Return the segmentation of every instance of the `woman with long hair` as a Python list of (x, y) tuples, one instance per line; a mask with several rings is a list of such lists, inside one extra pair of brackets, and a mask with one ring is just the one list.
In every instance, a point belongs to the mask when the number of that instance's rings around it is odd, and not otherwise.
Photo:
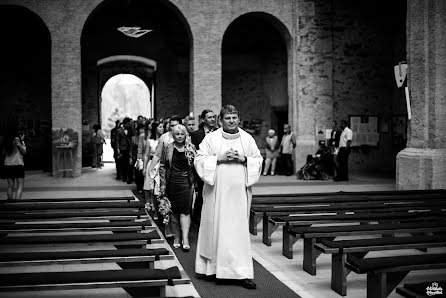
[(191, 220), (190, 215), (192, 203), (193, 188), (195, 183), (193, 166), (194, 168), (195, 148), (188, 137), (188, 133), (184, 125), (178, 124), (172, 130), (172, 134), (174, 142), (169, 144), (162, 154), (160, 161), (160, 170), (161, 194), (166, 196), (171, 204), (172, 215), (170, 217), (171, 227), (174, 233), (174, 248), (178, 248), (182, 245), (183, 251), (188, 252), (190, 248), (189, 237), (189, 231)]
[(163, 123), (153, 122), (151, 125), (151, 131), (147, 136), (145, 146), (142, 152), (143, 165), (144, 183), (143, 188), (144, 192), (145, 204), (147, 209), (154, 212), (154, 220), (158, 219), (157, 206), (156, 201), (154, 197), (159, 195), (159, 171), (158, 173), (159, 166), (155, 167), (150, 173), (148, 171), (150, 167), (151, 161), (155, 153), (156, 148), (160, 137), (164, 132)]
[[(24, 134), (18, 132), (17, 127), (13, 126), (7, 130), (3, 144), (2, 156), (4, 156), (3, 165), (4, 165), (3, 170), (2, 178), (7, 180), (8, 185), (7, 192), (7, 199), (10, 200), (17, 199), (15, 200), (21, 199), (24, 185), (24, 156), (26, 153), (26, 146), (24, 140)], [(14, 197), (14, 186), (16, 186), (16, 192)]]

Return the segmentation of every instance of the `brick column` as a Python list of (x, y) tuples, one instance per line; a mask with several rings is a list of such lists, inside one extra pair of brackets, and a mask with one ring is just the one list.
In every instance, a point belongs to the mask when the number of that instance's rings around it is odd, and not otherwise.
[(446, 2), (442, 0), (409, 0), (408, 4), (407, 23), (408, 75), (408, 84), (410, 92), (412, 109), (412, 119), (409, 126), (408, 147), (397, 154), (397, 189), (425, 189), (446, 188), (446, 57)]
[(222, 66), (221, 51), (221, 35), (216, 34), (212, 35), (202, 34), (203, 35), (195, 34), (193, 49), (191, 57), (191, 85), (190, 108), (196, 118), (199, 116), (204, 109), (212, 109), (217, 115), (221, 109), (222, 99), (222, 75), (221, 70)]

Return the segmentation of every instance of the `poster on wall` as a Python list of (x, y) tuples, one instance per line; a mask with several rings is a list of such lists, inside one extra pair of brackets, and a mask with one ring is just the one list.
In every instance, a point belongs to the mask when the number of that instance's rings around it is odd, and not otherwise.
[(378, 116), (350, 116), (350, 128), (353, 133), (352, 146), (354, 147), (366, 145), (375, 147), (378, 146), (379, 141), (378, 124)]

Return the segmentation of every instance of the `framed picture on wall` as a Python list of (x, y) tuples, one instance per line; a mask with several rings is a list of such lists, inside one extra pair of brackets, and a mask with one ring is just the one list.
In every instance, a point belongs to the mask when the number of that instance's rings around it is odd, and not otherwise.
[(392, 142), (394, 146), (403, 148), (406, 146), (407, 140), (407, 115), (394, 115), (392, 118)]

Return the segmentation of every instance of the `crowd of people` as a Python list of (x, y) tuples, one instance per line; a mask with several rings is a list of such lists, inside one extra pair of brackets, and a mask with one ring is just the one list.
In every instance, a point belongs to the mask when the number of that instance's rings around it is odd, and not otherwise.
[[(219, 280), (238, 280), (244, 288), (255, 289), (253, 265), (251, 255), (249, 229), (249, 213), (252, 196), (251, 186), (258, 182), (260, 175), (276, 175), (278, 163), (281, 167), (280, 173), (288, 176), (293, 174), (292, 154), (296, 145), (296, 137), (287, 123), (283, 128), (283, 135), (280, 141), (274, 129), (270, 129), (265, 140), (265, 161), (250, 131), (240, 128), (240, 113), (233, 105), (225, 105), (217, 116), (210, 108), (201, 113), (199, 127), (195, 130), (195, 117), (189, 116), (184, 118), (174, 115), (166, 119), (150, 119), (140, 116), (134, 121), (128, 117), (116, 122), (111, 132), (111, 143), (116, 163), (116, 178), (129, 184), (134, 183), (142, 201), (155, 220), (161, 217), (165, 226), (166, 238), (173, 237), (173, 247), (188, 252), (190, 248), (189, 231), (192, 224), (196, 223), (199, 228), (195, 266), (197, 277), (213, 277)], [(341, 130), (337, 130), (337, 124), (333, 120), (331, 137), (326, 145), (324, 140), (315, 155), (309, 155), (306, 164), (297, 173), (298, 179), (325, 179), (333, 175), (335, 181), (348, 181), (348, 161), (352, 138), (352, 132), (345, 121), (341, 121)], [(21, 199), (24, 179), (24, 157), (26, 150), (23, 133), (12, 128), (3, 140), (1, 178), (8, 180), (7, 200)], [(103, 165), (102, 160), (103, 149), (106, 139), (99, 125), (94, 125), (91, 137), (93, 152), (92, 167), (100, 169)]]
[[(152, 214), (154, 219), (162, 219), (165, 226), (166, 238), (173, 237), (173, 247), (187, 252), (190, 250), (189, 229), (194, 222), (200, 227), (197, 246), (196, 271), (199, 277), (213, 276), (218, 280), (226, 279), (239, 280), (243, 287), (251, 289), (256, 288), (250, 247), (248, 223), (251, 198), (251, 186), (257, 182), (261, 173), (263, 159), (253, 137), (239, 127), (240, 117), (238, 110), (233, 105), (226, 105), (217, 116), (210, 108), (201, 113), (199, 127), (195, 130), (195, 117), (189, 116), (184, 118), (174, 115), (166, 119), (147, 119), (139, 115), (135, 122), (128, 118), (116, 122), (116, 126), (111, 130), (111, 143), (116, 163), (116, 179), (129, 183), (134, 183), (148, 211)], [(96, 127), (92, 139), (98, 147), (104, 144), (100, 127)], [(100, 167), (100, 156), (93, 161), (93, 167)], [(97, 154), (103, 151), (95, 150)]]

